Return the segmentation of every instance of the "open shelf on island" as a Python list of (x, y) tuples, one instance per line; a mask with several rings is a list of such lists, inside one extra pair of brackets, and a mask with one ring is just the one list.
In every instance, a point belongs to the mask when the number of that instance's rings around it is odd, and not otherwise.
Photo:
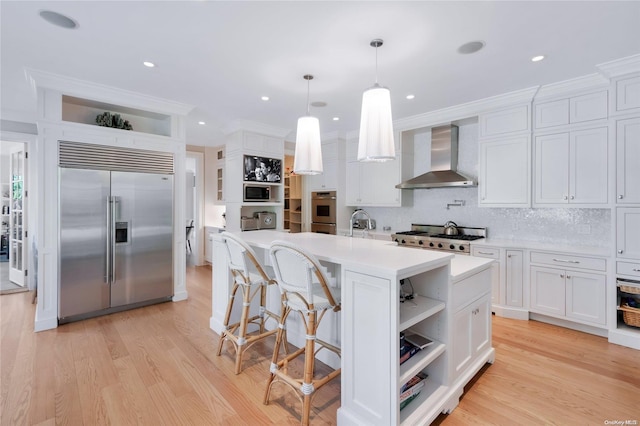
[(423, 369), (435, 359), (443, 353), (444, 353), (446, 346), (435, 340), (433, 344), (421, 350), (400, 366), (399, 382), (401, 385), (405, 383)]
[(445, 308), (445, 303), (441, 301), (417, 295), (412, 299), (400, 304), (399, 317), (400, 315), (400, 322), (399, 327), (400, 331), (404, 330), (421, 321), (441, 311)]
[(416, 398), (400, 411), (400, 420), (401, 424), (411, 425), (424, 423), (424, 418), (433, 415), (426, 410), (433, 410), (439, 405), (435, 403), (428, 403), (428, 400), (437, 401), (443, 398), (448, 389), (449, 388), (436, 381), (432, 380), (428, 376), (424, 387)]

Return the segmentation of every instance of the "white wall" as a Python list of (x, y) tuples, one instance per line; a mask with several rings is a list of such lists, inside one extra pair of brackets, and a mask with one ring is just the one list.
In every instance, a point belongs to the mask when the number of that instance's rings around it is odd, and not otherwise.
[[(478, 188), (438, 188), (426, 190), (414, 190), (413, 206), (397, 208), (376, 208), (370, 207), (366, 209), (377, 222), (377, 227), (380, 231), (385, 226), (389, 226), (395, 231), (404, 231), (409, 230), (411, 223), (417, 223), (441, 225), (451, 219), (460, 226), (488, 227), (489, 238), (512, 239), (551, 243), (563, 243), (587, 246), (609, 247), (611, 243), (611, 215), (609, 209), (580, 209), (564, 208), (542, 209), (494, 208), (478, 208)], [(459, 144), (458, 171), (475, 179), (478, 175), (478, 131), (477, 124), (468, 124), (459, 127)], [(414, 148), (414, 169), (417, 175), (429, 170), (430, 135), (427, 134)], [(448, 211), (445, 206), (455, 200), (465, 200), (465, 207), (451, 207)]]

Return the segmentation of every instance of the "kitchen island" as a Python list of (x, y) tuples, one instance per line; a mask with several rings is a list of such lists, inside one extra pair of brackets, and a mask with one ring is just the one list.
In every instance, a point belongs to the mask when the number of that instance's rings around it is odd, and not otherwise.
[[(486, 362), (493, 362), (495, 352), (491, 346), (490, 308), (490, 260), (397, 246), (394, 242), (310, 233), (291, 234), (275, 231), (254, 231), (241, 233), (241, 237), (250, 244), (263, 264), (270, 265), (268, 250), (273, 240), (283, 240), (299, 246), (316, 256), (328, 273), (333, 285), (340, 286), (342, 309), (338, 315), (328, 315), (319, 331), (320, 337), (342, 348), (341, 406), (337, 414), (338, 424), (386, 425), (395, 424), (428, 424), (442, 412), (449, 412), (455, 408), (466, 384)], [(225, 249), (218, 234), (213, 236), (213, 271), (211, 328), (220, 334), (231, 284), (225, 260)], [(400, 366), (399, 360), (399, 333), (409, 329), (429, 337), (435, 342)], [(420, 370), (429, 375), (420, 395), (401, 411), (399, 402), (400, 388)], [(294, 324), (287, 322), (289, 339), (295, 346), (300, 346), (302, 337)], [(412, 289), (413, 297), (400, 303), (401, 288)], [(277, 292), (270, 297), (269, 304), (277, 308), (278, 296)], [(337, 367), (337, 360), (320, 359)]]

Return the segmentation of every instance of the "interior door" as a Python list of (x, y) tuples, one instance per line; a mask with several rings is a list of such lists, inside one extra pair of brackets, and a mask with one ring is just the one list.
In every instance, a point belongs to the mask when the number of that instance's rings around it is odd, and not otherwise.
[(26, 204), (24, 194), (26, 170), (25, 155), (23, 145), (10, 149), (10, 201), (9, 212), (10, 210), (9, 262), (10, 266), (9, 273), (9, 277), (10, 281), (20, 286), (25, 286), (25, 279), (26, 251), (25, 232)]
[(111, 198), (113, 202), (114, 252), (111, 292), (111, 306), (115, 307), (173, 296), (173, 176), (147, 173), (111, 172)]

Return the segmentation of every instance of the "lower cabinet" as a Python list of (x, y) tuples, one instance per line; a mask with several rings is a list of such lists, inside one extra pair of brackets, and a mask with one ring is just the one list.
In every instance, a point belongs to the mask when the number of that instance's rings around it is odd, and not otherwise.
[(505, 302), (507, 306), (516, 307), (520, 308), (524, 307), (524, 285), (523, 262), (524, 260), (523, 251), (519, 250), (506, 250), (505, 274), (506, 288)]
[(594, 325), (606, 325), (606, 279), (604, 275), (578, 271), (535, 266), (531, 266), (531, 311), (551, 315)]
[(488, 294), (474, 301), (465, 307), (455, 312), (453, 323), (453, 380), (457, 379), (475, 359), (476, 355), (481, 354), (491, 346), (491, 314), (490, 297)]

